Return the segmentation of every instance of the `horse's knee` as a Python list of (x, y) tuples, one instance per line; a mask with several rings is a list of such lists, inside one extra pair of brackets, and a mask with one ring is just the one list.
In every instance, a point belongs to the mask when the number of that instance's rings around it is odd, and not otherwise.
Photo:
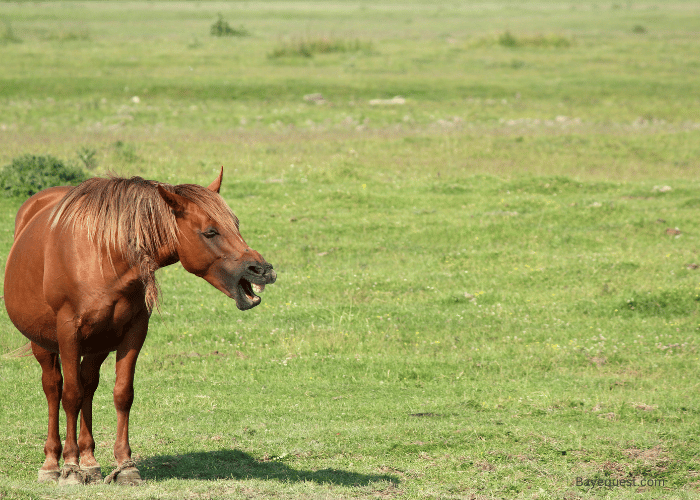
[(119, 411), (130, 411), (134, 398), (134, 393), (133, 384), (122, 384), (116, 383), (114, 390), (114, 402), (115, 408)]

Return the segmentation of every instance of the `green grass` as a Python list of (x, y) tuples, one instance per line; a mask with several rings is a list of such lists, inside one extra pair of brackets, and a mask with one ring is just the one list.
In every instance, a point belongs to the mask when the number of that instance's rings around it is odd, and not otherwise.
[[(245, 240), (274, 264), (280, 279), (265, 290), (262, 306), (241, 314), (226, 297), (177, 265), (159, 271), (163, 299), (137, 367), (130, 442), (147, 484), (129, 491), (109, 486), (63, 489), (34, 483), (46, 432), (46, 412), (38, 365), (31, 357), (0, 361), (0, 498), (252, 498), (697, 498), (700, 484), (698, 366), (700, 343), (699, 125), (697, 80), (700, 64), (696, 1), (566, 4), (560, 2), (453, 4), (384, 1), (374, 4), (322, 1), (238, 3), (122, 2), (0, 3), (0, 20), (18, 43), (0, 43), (0, 166), (26, 154), (52, 156), (102, 173), (109, 170), (172, 182), (209, 183), (224, 164), (223, 195), (239, 217)], [(116, 420), (111, 398), (115, 360), (107, 359), (95, 402), (96, 456), (108, 474)], [(305, 57), (267, 57), (285, 41), (326, 39), (346, 48)], [(7, 257), (19, 199), (0, 199), (0, 256)], [(249, 30), (248, 37), (211, 37), (210, 28), (217, 15)], [(9, 352), (24, 342), (0, 311), (0, 352)], [(636, 480), (636, 486), (576, 486), (576, 480)]]

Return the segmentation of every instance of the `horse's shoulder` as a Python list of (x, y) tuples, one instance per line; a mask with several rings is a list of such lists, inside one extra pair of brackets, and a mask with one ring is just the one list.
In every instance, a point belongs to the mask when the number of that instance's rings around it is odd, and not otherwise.
[(23, 203), (18, 212), (15, 221), (14, 239), (16, 240), (22, 231), (37, 214), (46, 209), (50, 210), (59, 202), (72, 187), (70, 186), (58, 186), (45, 189), (33, 195)]

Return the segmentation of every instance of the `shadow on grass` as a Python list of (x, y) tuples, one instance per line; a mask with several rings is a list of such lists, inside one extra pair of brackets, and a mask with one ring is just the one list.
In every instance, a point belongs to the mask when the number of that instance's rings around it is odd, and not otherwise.
[(161, 455), (139, 460), (138, 467), (144, 480), (159, 481), (170, 479), (190, 479), (205, 480), (228, 479), (274, 479), (283, 482), (305, 482), (312, 481), (317, 483), (350, 486), (364, 486), (383, 481), (398, 485), (399, 481), (396, 476), (377, 474), (363, 474), (334, 469), (325, 469), (314, 471), (293, 469), (279, 459), (261, 461), (244, 452), (233, 449), (170, 455)]

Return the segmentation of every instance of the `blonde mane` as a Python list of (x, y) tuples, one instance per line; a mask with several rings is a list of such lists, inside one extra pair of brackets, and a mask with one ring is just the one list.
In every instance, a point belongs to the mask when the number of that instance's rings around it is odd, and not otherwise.
[(105, 249), (113, 266), (113, 254), (121, 256), (129, 266), (138, 268), (140, 278), (145, 288), (145, 298), (149, 313), (158, 303), (158, 286), (154, 274), (158, 267), (155, 257), (163, 249), (172, 254), (177, 253), (179, 229), (171, 209), (158, 192), (157, 186), (161, 186), (168, 191), (182, 196), (200, 207), (218, 226), (222, 234), (238, 234), (238, 220), (220, 196), (206, 188), (192, 184), (172, 185), (144, 179), (140, 177), (124, 178), (113, 177), (109, 178), (92, 178), (71, 189), (54, 208), (50, 218), (52, 230), (58, 227), (85, 234), (98, 248)]

